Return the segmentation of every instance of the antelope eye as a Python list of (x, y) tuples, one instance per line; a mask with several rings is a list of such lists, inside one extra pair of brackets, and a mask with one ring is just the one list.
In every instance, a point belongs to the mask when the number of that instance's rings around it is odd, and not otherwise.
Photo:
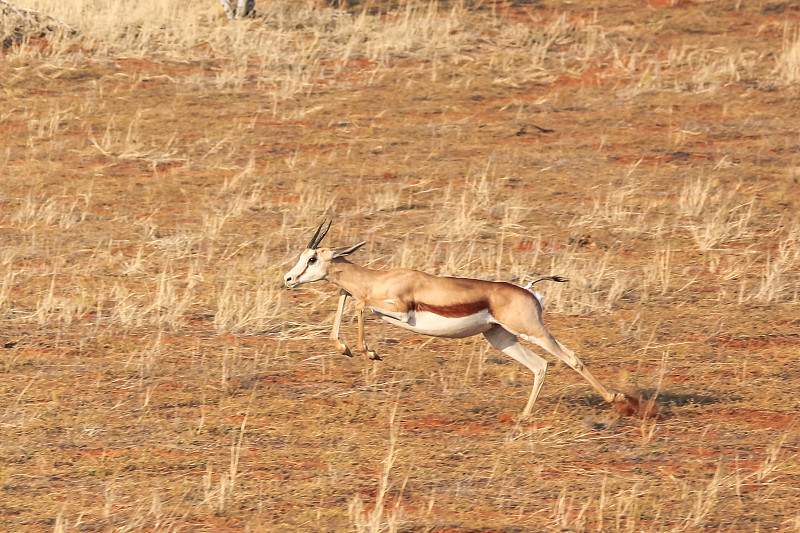
[(308, 261), (308, 264), (312, 264), (316, 263), (317, 259), (316, 256), (312, 256)]

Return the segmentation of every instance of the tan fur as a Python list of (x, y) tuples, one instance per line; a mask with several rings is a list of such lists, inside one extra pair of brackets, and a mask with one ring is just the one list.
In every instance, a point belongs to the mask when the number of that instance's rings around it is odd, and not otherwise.
[[(611, 392), (596, 380), (579, 359), (553, 337), (542, 321), (540, 302), (530, 291), (509, 283), (463, 278), (434, 276), (423, 272), (402, 268), (379, 271), (351, 263), (343, 257), (360, 246), (333, 250), (329, 248), (309, 248), (302, 253), (296, 265), (285, 277), (286, 285), (292, 287), (302, 283), (326, 279), (342, 289), (331, 335), (331, 339), (342, 354), (351, 355), (350, 349), (338, 337), (346, 300), (349, 294), (355, 299), (358, 324), (358, 349), (374, 360), (380, 357), (364, 343), (364, 310), (370, 310), (392, 323), (414, 329), (402, 320), (417, 313), (432, 313), (443, 318), (435, 320), (435, 325), (448, 318), (457, 319), (467, 317), (473, 322), (479, 320), (478, 324), (485, 324), (476, 330), (470, 329), (464, 336), (482, 332), (493, 346), (528, 367), (534, 373), (534, 386), (522, 416), (529, 416), (543, 383), (546, 370), (546, 362), (519, 343), (518, 337), (538, 345), (580, 373), (607, 402), (626, 402), (625, 395)], [(445, 330), (440, 336), (456, 336), (453, 329), (436, 329), (431, 335)]]

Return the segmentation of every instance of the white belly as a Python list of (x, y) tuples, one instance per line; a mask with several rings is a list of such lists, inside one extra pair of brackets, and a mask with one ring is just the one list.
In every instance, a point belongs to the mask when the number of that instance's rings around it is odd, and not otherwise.
[(441, 316), (427, 311), (410, 311), (404, 314), (397, 313), (385, 314), (385, 311), (374, 310), (382, 319), (389, 323), (424, 335), (457, 338), (467, 337), (485, 332), (497, 323), (488, 311), (483, 311), (467, 316), (454, 318)]

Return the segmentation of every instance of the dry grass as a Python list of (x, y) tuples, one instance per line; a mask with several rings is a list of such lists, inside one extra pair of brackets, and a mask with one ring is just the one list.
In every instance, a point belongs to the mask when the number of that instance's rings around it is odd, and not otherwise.
[[(18, 3), (64, 22), (2, 35), (0, 60), (0, 376), (0, 529), (12, 531), (698, 531), (799, 530), (797, 411), (800, 253), (796, 10), (786, 2), (741, 2), (563, 3), (365, 2), (348, 7), (314, 2), (260, 2), (256, 18), (229, 22), (213, 3), (30, 0)], [(367, 240), (357, 259), (375, 268), (403, 267), (522, 283), (549, 273), (568, 277), (571, 283), (544, 285), (546, 322), (605, 384), (658, 397), (665, 417), (647, 421), (617, 418), (575, 373), (553, 366), (530, 422), (515, 421), (529, 393), (531, 374), (478, 340), (421, 339), (370, 320), (367, 333), (384, 362), (338, 357), (327, 341), (336, 292), (324, 284), (285, 292), (280, 279), (323, 217), (335, 219), (329, 238), (337, 246)], [(355, 324), (348, 318), (342, 333), (351, 340)]]

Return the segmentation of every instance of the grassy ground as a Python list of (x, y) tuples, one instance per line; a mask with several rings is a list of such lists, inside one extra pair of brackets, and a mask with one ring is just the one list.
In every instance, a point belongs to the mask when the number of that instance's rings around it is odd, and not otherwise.
[[(20, 1), (18, 5), (46, 12), (78, 31), (29, 29), (21, 42), (9, 36), (0, 60), (0, 529), (7, 531), (420, 531), (441, 533), (551, 531), (800, 531), (800, 395), (800, 150), (798, 88), (800, 81), (800, 12), (789, 2), (693, 2), (373, 3), (334, 7), (321, 3), (259, 2), (257, 19), (230, 22), (210, 2)], [(385, 361), (343, 358), (328, 342), (337, 291), (323, 283), (285, 292), (282, 277), (323, 217), (335, 220), (328, 241), (339, 246), (369, 241), (353, 258), (376, 268), (407, 266), (433, 272), (523, 283), (539, 275), (560, 274), (572, 282), (543, 286), (547, 325), (607, 386), (656, 396), (664, 415), (658, 420), (619, 418), (574, 371), (554, 364), (530, 421), (517, 421), (533, 382), (530, 373), (478, 339), (423, 339), (370, 319), (367, 337)], [(342, 331), (352, 341), (355, 323), (348, 319)]]

